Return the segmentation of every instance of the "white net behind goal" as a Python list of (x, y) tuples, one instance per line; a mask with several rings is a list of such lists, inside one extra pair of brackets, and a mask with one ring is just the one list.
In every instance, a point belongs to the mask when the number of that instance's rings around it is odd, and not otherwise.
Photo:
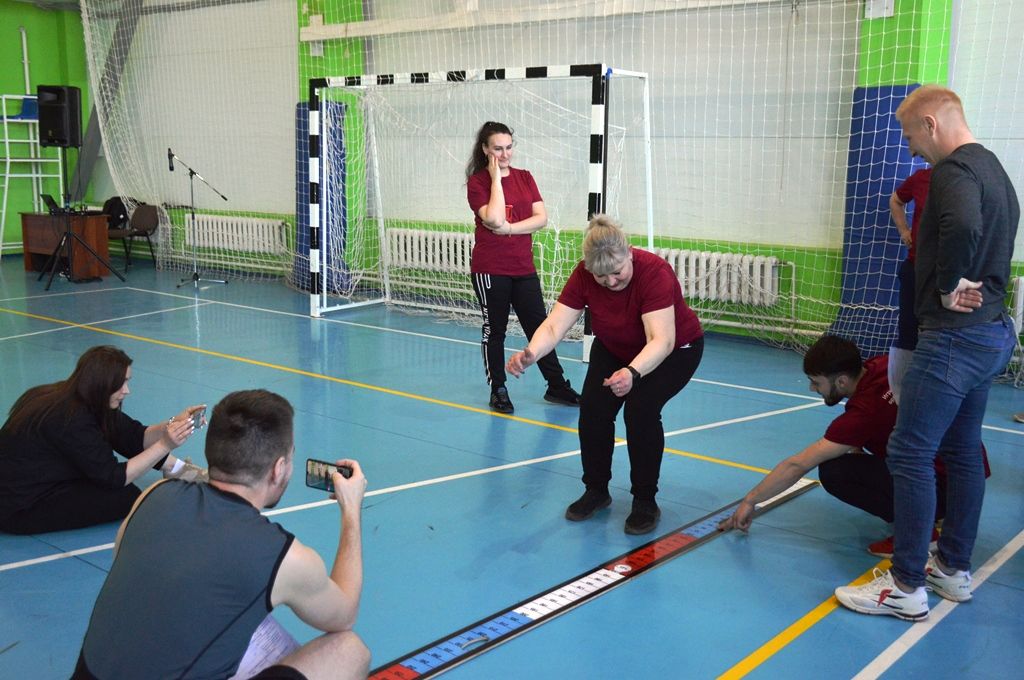
[[(465, 173), (479, 127), (486, 121), (500, 121), (514, 130), (513, 166), (532, 172), (548, 212), (548, 227), (534, 234), (534, 258), (546, 298), (553, 301), (581, 254), (582, 233), (588, 221), (592, 183), (593, 80), (589, 77), (555, 77), (549, 78), (393, 84), (352, 87), (333, 86), (320, 89), (322, 121), (320, 187), (326, 295), (354, 299), (374, 299), (454, 313), (478, 310), (469, 275), (474, 226), (473, 214), (468, 205)], [(647, 201), (643, 172), (642, 84), (637, 77), (613, 78), (608, 135), (599, 135), (608, 145), (607, 163), (598, 169), (608, 212), (627, 202), (642, 212)], [(629, 226), (646, 243), (648, 224), (641, 219)]]
[[(308, 181), (299, 176), (309, 134), (302, 130), (308, 80), (349, 74), (439, 72), (451, 69), (601, 63), (649, 74), (656, 246), (679, 272), (686, 295), (708, 329), (739, 333), (801, 349), (829, 330), (855, 339), (869, 356), (887, 351), (895, 335), (897, 268), (907, 254), (888, 216), (888, 197), (914, 167), (891, 114), (909, 88), (924, 82), (947, 83), (962, 95), (969, 122), (980, 142), (997, 152), (1020, 193), (1024, 190), (1024, 144), (1014, 122), (1024, 119), (1024, 70), (1020, 69), (1024, 2), (865, 2), (845, 0), (687, 0), (464, 2), (445, 0), (239, 0), (124, 2), (82, 0), (92, 98), (97, 104), (112, 192), (168, 207), (159, 242), (160, 266), (190, 269), (192, 245), (197, 245), (199, 265), (251, 279), (283, 278), (304, 289), (309, 265), (300, 214), (307, 206)], [(492, 114), (486, 103), (417, 104), (411, 99), (395, 107), (394, 136), (379, 135), (380, 151), (448, 186), (422, 187), (430, 200), (417, 208), (402, 191), (395, 197), (387, 182), (416, 180), (381, 164), (380, 211), (365, 218), (431, 229), (471, 223), (459, 178), (473, 129), (485, 120), (505, 117), (518, 134), (517, 163), (535, 172), (549, 208), (561, 197), (578, 201), (573, 189), (562, 191), (535, 147), (551, 142), (551, 157), (574, 123), (547, 103)], [(642, 179), (632, 107), (640, 100), (625, 95), (614, 112), (624, 164), (609, 166), (609, 211), (638, 234), (646, 216)], [(202, 227), (191, 234), (184, 218), (189, 186), (183, 172), (168, 173), (165, 152), (170, 146), (231, 199), (227, 204), (199, 185), (195, 200)], [(587, 211), (568, 207), (538, 240), (538, 267), (572, 259), (571, 246), (556, 254), (547, 238), (575, 231)], [(385, 269), (351, 259), (334, 277), (338, 285), (355, 283), (355, 296), (383, 295)], [(464, 281), (450, 272), (428, 286), (444, 287), (441, 304), (454, 305), (465, 299)], [(1024, 237), (1019, 231), (1014, 272), (1015, 309), (1024, 309)], [(344, 232), (345, 249), (360, 248), (372, 258), (373, 236), (359, 246), (353, 213)], [(394, 291), (417, 303), (434, 296), (414, 280)], [(368, 192), (363, 202), (369, 212), (378, 197)], [(545, 295), (552, 297), (558, 284), (545, 280)], [(396, 281), (419, 275), (407, 268)]]

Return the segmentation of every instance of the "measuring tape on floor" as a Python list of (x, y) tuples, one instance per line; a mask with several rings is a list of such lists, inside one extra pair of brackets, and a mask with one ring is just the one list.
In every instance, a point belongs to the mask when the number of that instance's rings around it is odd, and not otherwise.
[[(370, 680), (409, 680), (436, 676), (621, 585), (630, 579), (658, 565), (668, 561), (722, 534), (718, 529), (719, 523), (731, 516), (740, 501), (736, 501), (695, 521), (674, 530), (572, 579), (468, 626), (371, 671)], [(802, 479), (784, 492), (757, 505), (755, 518), (805, 492), (818, 484), (812, 480)]]

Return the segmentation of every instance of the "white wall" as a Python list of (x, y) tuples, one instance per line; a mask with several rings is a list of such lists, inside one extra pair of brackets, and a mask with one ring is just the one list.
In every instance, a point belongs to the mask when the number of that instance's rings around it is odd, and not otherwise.
[[(959, 3), (954, 18), (954, 42), (951, 52), (951, 87), (961, 96), (969, 125), (980, 142), (997, 154), (1014, 183), (1020, 204), (1024, 205), (1024, 85), (1021, 81), (1021, 70), (1024, 60), (1024, 3), (1007, 0), (992, 0), (984, 3), (972, 2)], [(1015, 260), (1024, 258), (1024, 230), (1019, 230), (1015, 246)]]
[[(652, 82), (656, 221), (658, 233), (683, 237), (804, 246), (838, 246), (841, 242), (848, 145), (850, 104), (854, 88), (859, 3), (803, 2), (795, 13), (788, 4), (762, 4), (569, 22), (557, 21), (442, 32), (426, 32), (373, 39), (371, 72), (426, 71), (470, 67), (604, 62), (618, 68), (648, 72)], [(401, 1), (376, 3), (374, 19), (423, 16), (448, 11), (460, 3), (423, 3)], [(618, 205), (626, 225), (643, 220), (643, 201), (632, 196)], [(626, 187), (637, 189), (633, 174)], [(481, 2), (482, 9), (498, 4)]]

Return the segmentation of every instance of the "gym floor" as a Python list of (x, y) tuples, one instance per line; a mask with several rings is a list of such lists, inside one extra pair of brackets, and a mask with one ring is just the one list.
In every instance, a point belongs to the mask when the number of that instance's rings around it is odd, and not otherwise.
[[(363, 514), (365, 584), (357, 630), (371, 650), (375, 668), (529, 598), (738, 500), (775, 463), (819, 437), (840, 407), (828, 408), (808, 388), (798, 354), (711, 333), (696, 379), (663, 410), (667, 451), (660, 483), (661, 524), (654, 534), (634, 538), (621, 530), (630, 505), (627, 453), (616, 449), (611, 507), (579, 525), (563, 519), (564, 507), (582, 492), (575, 410), (543, 402), (544, 385), (536, 369), (508, 386), (517, 411), (510, 418), (488, 411), (477, 329), (374, 306), (309, 318), (308, 297), (279, 284), (240, 281), (176, 288), (181, 273), (156, 271), (148, 261), (135, 262), (124, 284), (109, 276), (102, 283), (74, 284), (58, 278), (47, 293), (17, 255), (0, 257), (0, 407), (4, 415), (24, 389), (67, 377), (81, 352), (96, 344), (117, 344), (135, 360), (126, 412), (145, 423), (158, 422), (197, 402), (211, 405), (233, 390), (264, 387), (286, 396), (296, 408), (296, 475), (272, 517), (331, 562), (338, 535), (338, 509), (322, 493), (305, 487), (300, 472), (304, 458), (354, 457), (362, 463), (369, 482)], [(761, 516), (747, 536), (734, 532), (715, 538), (449, 671), (448, 678), (854, 677), (1007, 678), (1024, 668), (1024, 427), (1010, 418), (1024, 407), (1024, 391), (997, 384), (991, 394), (984, 435), (992, 467), (974, 560), (976, 591), (972, 602), (955, 606), (931, 595), (932, 616), (925, 624), (865, 616), (838, 608), (831, 590), (870, 573), (879, 563), (864, 547), (890, 533), (887, 525), (814, 489)], [(0, 678), (66, 678), (72, 671), (96, 594), (111, 563), (116, 523), (75, 531), (23, 537), (0, 534)], [(583, 384), (579, 343), (562, 343), (560, 356), (574, 386)], [(284, 608), (274, 615), (301, 643), (317, 635)], [(205, 465), (202, 430), (176, 453)], [(150, 471), (142, 485), (159, 479)]]

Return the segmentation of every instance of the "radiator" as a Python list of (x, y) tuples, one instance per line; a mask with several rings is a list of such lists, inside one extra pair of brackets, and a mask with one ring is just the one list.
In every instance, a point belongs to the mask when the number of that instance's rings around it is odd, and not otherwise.
[(687, 250), (657, 248), (655, 252), (669, 263), (677, 274), (685, 299), (740, 303), (756, 306), (771, 306), (777, 304), (779, 297), (779, 261), (775, 257)]
[(389, 229), (387, 233), (387, 261), (390, 269), (410, 268), (420, 270), (462, 274), (470, 274), (470, 262), (474, 241), (472, 232), (445, 232), (426, 230), (404, 229)]
[[(655, 249), (655, 253), (666, 260), (677, 274), (685, 297), (691, 300), (732, 302), (756, 306), (773, 306), (779, 301), (779, 261), (776, 257), (669, 249)], [(390, 229), (387, 233), (387, 261), (390, 269), (411, 269), (469, 275), (473, 238), (472, 232), (448, 232), (408, 229)]]
[(194, 245), (199, 248), (216, 249), (242, 253), (253, 253), (279, 255), (285, 255), (288, 251), (286, 234), (288, 227), (286, 221), (238, 216), (210, 215), (201, 214), (196, 216), (193, 224), (191, 215), (186, 216), (188, 226), (185, 236), (185, 243), (190, 248)]

